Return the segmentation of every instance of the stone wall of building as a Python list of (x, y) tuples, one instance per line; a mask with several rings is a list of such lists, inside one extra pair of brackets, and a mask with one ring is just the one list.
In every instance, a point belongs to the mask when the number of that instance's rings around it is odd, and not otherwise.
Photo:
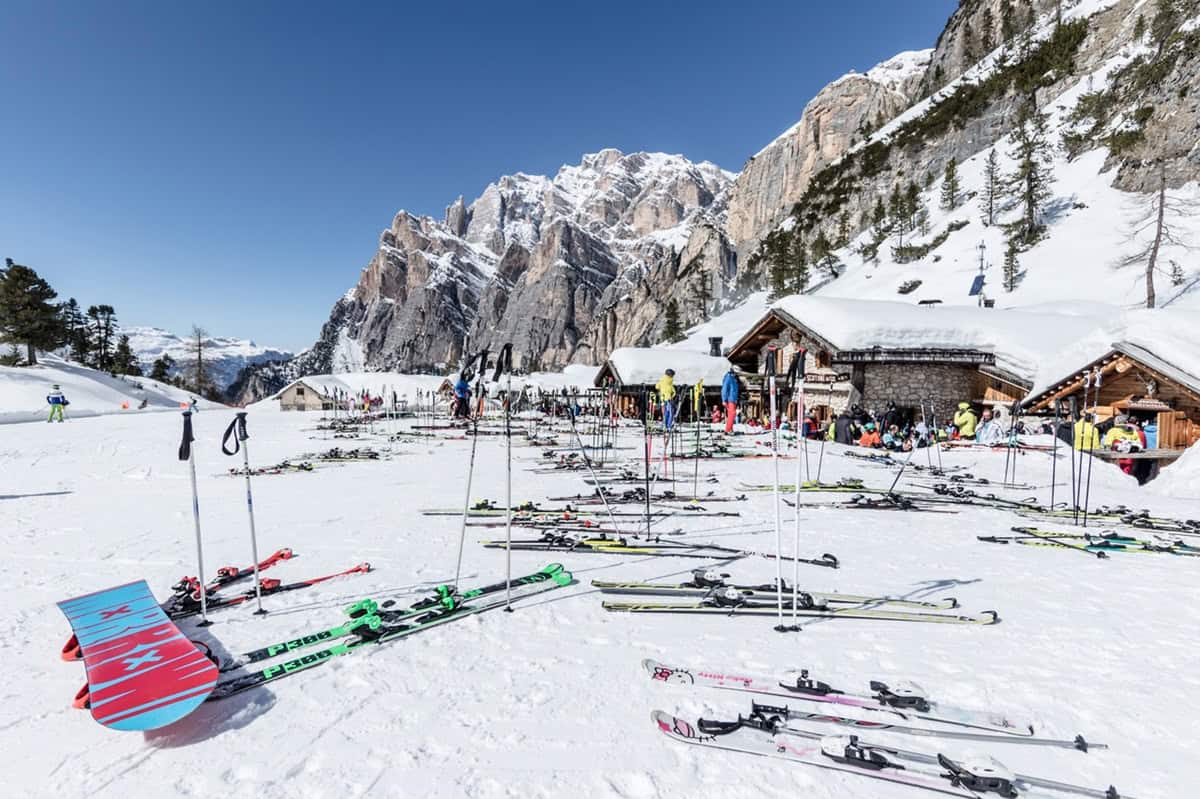
[(950, 419), (959, 402), (973, 399), (978, 370), (975, 366), (956, 364), (905, 363), (900, 364), (864, 363), (865, 379), (861, 404), (865, 408), (880, 411), (892, 400), (901, 408), (919, 409), (932, 401), (936, 418), (940, 424)]

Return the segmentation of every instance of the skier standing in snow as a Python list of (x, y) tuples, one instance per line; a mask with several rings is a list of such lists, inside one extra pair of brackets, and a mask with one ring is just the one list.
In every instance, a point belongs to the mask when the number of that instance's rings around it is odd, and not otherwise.
[(655, 386), (662, 408), (664, 429), (668, 431), (672, 430), (674, 418), (674, 407), (673, 402), (676, 393), (673, 381), (675, 373), (673, 369), (668, 368)]
[(1090, 412), (1082, 416), (1074, 425), (1073, 447), (1078, 451), (1099, 449), (1101, 445), (1099, 433), (1094, 423), (1094, 416)]
[(722, 383), (721, 398), (725, 411), (725, 433), (731, 435), (736, 417), (740, 391), (739, 381), (731, 365), (729, 370), (724, 377)]
[(460, 374), (458, 379), (454, 386), (455, 405), (454, 416), (457, 419), (466, 419), (469, 415), (469, 407), (471, 391), (470, 386), (464, 375)]
[(58, 384), (53, 384), (50, 392), (47, 396), (47, 402), (50, 406), (50, 410), (47, 422), (64, 422), (64, 412), (65, 408), (69, 403), (66, 399)]
[(957, 430), (959, 439), (974, 439), (976, 434), (977, 417), (969, 402), (963, 402), (958, 403), (958, 409), (953, 418), (953, 423)]

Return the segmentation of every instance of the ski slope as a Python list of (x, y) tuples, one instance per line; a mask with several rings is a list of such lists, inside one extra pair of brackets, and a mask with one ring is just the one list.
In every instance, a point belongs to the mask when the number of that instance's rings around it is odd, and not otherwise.
[[(204, 707), (170, 727), (147, 734), (112, 732), (70, 706), (84, 671), (57, 656), (69, 629), (54, 602), (144, 577), (161, 598), (181, 575), (195, 573), (190, 489), (185, 465), (177, 459), (181, 419), (163, 413), (111, 415), (60, 425), (31, 424), (0, 428), (0, 579), (7, 588), (0, 633), (4, 688), (0, 719), (6, 795), (36, 797), (218, 796), (239, 799), (347, 797), (688, 797), (692, 799), (901, 799), (922, 793), (861, 777), (684, 746), (663, 736), (650, 722), (651, 710), (728, 719), (749, 711), (749, 696), (650, 683), (641, 659), (773, 674), (804, 666), (834, 684), (865, 687), (867, 680), (914, 680), (943, 701), (1025, 715), (1046, 735), (1086, 737), (1112, 746), (1089, 753), (1010, 745), (985, 748), (1015, 770), (1153, 799), (1191, 796), (1200, 774), (1190, 746), (1200, 738), (1195, 657), (1197, 558), (1118, 553), (1103, 561), (1074, 551), (980, 543), (974, 538), (1031, 522), (1010, 512), (963, 507), (958, 514), (805, 508), (799, 515), (802, 554), (836, 553), (841, 569), (801, 567), (800, 584), (808, 590), (900, 595), (917, 600), (957, 596), (964, 612), (999, 611), (1000, 625), (974, 627), (810, 619), (799, 634), (773, 633), (774, 619), (608, 614), (589, 585), (591, 578), (679, 580), (713, 561), (567, 553), (513, 552), (513, 573), (526, 573), (556, 559), (573, 571), (580, 582), (523, 605), (514, 614), (489, 613), (334, 661), (278, 682)], [(344, 604), (368, 596), (410, 599), (454, 575), (460, 519), (419, 515), (423, 507), (462, 507), (471, 441), (416, 439), (391, 444), (392, 458), (253, 479), (260, 554), (291, 546), (297, 555), (268, 574), (286, 581), (333, 572), (370, 560), (375, 570), (266, 599), (269, 615), (256, 617), (251, 606), (214, 613), (211, 628), (181, 627), (220, 653), (236, 653), (339, 623)], [(199, 502), (208, 568), (250, 562), (243, 480), (225, 475), (240, 459), (221, 456), (218, 439), (233, 413), (215, 409), (195, 417)], [(320, 414), (253, 412), (248, 419), (252, 464), (262, 466), (332, 446), (390, 448), (382, 437), (352, 442), (312, 430)], [(742, 518), (670, 518), (655, 529), (683, 528), (692, 540), (774, 551), (772, 494), (713, 507), (741, 510)], [(1092, 474), (1091, 503), (1145, 505), (1162, 514), (1200, 518), (1200, 502), (1139, 491), (1133, 480), (1098, 462)], [(578, 473), (533, 474), (540, 450), (514, 442), (514, 500), (588, 492)], [(463, 584), (488, 582), (503, 574), (505, 553), (480, 547), (477, 540), (503, 536), (503, 528), (470, 528), (463, 557)], [(769, 459), (702, 461), (698, 473), (720, 481), (701, 488), (733, 495), (739, 482), (770, 482)], [(471, 498), (504, 499), (504, 439), (481, 437)], [(821, 462), (822, 481), (853, 477), (887, 488), (893, 472), (846, 456), (832, 444)], [(943, 453), (944, 462), (998, 480), (1004, 468), (1004, 453), (956, 450)], [(745, 582), (769, 582), (776, 573), (772, 559), (748, 558), (721, 568)], [(1050, 455), (1031, 451), (1017, 456), (1017, 479), (1046, 486)], [(931, 750), (937, 739), (871, 735), (908, 749)], [(784, 549), (791, 551), (794, 513), (783, 507)], [(637, 430), (624, 429), (617, 446), (640, 447)], [(973, 747), (949, 740), (937, 748), (959, 756)], [(1057, 466), (1062, 501), (1070, 465), (1064, 456)], [(780, 472), (789, 483), (799, 460), (784, 460)], [(1045, 488), (1003, 494), (1049, 498)], [(905, 476), (901, 489), (920, 490)]]
[[(58, 384), (71, 405), (66, 409), (67, 419), (102, 415), (178, 409), (181, 403), (189, 403), (195, 396), (179, 388), (144, 377), (115, 377), (47, 353), (39, 353), (39, 365), (31, 367), (0, 367), (0, 424), (19, 422), (44, 421), (48, 413), (46, 397), (53, 385)], [(203, 400), (198, 407), (221, 407)], [(148, 407), (139, 410), (139, 406), (144, 399)]]

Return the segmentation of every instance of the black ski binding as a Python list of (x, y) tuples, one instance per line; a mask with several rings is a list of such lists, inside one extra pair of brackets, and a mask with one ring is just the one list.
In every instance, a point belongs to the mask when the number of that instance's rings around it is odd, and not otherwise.
[(901, 692), (894, 692), (884, 683), (877, 681), (870, 681), (869, 688), (877, 693), (875, 697), (881, 704), (900, 709), (910, 709), (920, 712), (929, 712), (931, 707), (927, 699), (923, 696), (909, 691)]
[(802, 669), (794, 684), (780, 683), (780, 687), (795, 693), (821, 696), (833, 694), (840, 694), (844, 692), (832, 688), (832, 686), (826, 683), (810, 679), (808, 669)]

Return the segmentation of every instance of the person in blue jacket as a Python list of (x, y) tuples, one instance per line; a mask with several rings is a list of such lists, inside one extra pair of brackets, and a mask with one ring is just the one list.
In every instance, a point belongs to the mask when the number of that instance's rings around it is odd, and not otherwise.
[(722, 380), (721, 397), (725, 410), (725, 430), (727, 434), (732, 433), (734, 423), (736, 416), (740, 390), (740, 384), (732, 366)]
[(58, 384), (54, 384), (51, 391), (47, 396), (46, 400), (50, 406), (50, 410), (47, 422), (64, 422), (64, 409), (69, 403)]
[(471, 391), (469, 383), (461, 373), (454, 387), (454, 395), (456, 399), (456, 404), (454, 413), (454, 417), (465, 419), (469, 417), (469, 411)]

